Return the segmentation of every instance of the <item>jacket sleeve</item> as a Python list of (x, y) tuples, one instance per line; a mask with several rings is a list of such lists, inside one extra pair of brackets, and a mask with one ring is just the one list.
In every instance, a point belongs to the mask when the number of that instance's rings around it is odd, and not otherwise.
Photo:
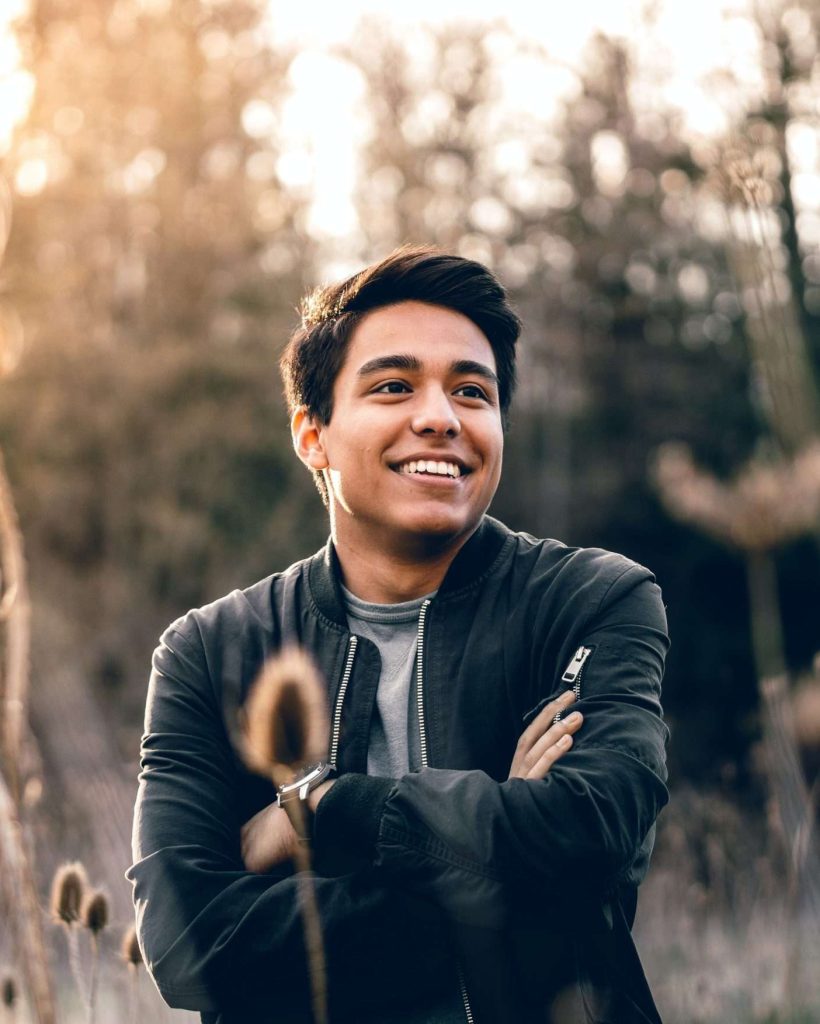
[[(132, 883), (140, 945), (149, 971), (169, 1005), (200, 1011), (222, 1012), (229, 1006), (242, 1019), (269, 1019), (275, 1006), (278, 1021), (301, 1020), (310, 997), (296, 877), (287, 871), (262, 876), (244, 870), (240, 853), (241, 785), (247, 781), (232, 752), (215, 695), (196, 645), (171, 629), (156, 652), (149, 687), (133, 833), (133, 864), (125, 875)], [(435, 985), (447, 963), (442, 909), (363, 869), (336, 877), (315, 878), (327, 960), (329, 1005), (335, 1019), (351, 1019), (355, 1011), (374, 1004), (397, 987)], [(367, 965), (367, 980), (362, 979), (362, 965)]]
[[(510, 912), (537, 908), (562, 894), (606, 892), (623, 883), (637, 884), (646, 868), (656, 816), (667, 801), (665, 758), (667, 734), (660, 707), (660, 682), (668, 643), (665, 616), (659, 590), (646, 570), (632, 563), (613, 582), (579, 634), (571, 638), (570, 653), (582, 644), (592, 649), (582, 677), (579, 707), (585, 718), (572, 749), (559, 760), (544, 779), (495, 781), (483, 772), (428, 769), (401, 778), (385, 796), (373, 789), (373, 801), (381, 799), (378, 829), (358, 828), (356, 814), (372, 781), (364, 776), (343, 776), (319, 803), (316, 838), (333, 837), (335, 849), (342, 834), (359, 843), (357, 854), (370, 859), (383, 875), (436, 899), (456, 921), (499, 927)], [(541, 700), (522, 721), (522, 727), (550, 699), (569, 687), (559, 679), (566, 664), (553, 658), (550, 669), (535, 639), (532, 662), (540, 667)], [(548, 630), (536, 611), (531, 628)], [(377, 836), (367, 851), (362, 845), (369, 833)]]

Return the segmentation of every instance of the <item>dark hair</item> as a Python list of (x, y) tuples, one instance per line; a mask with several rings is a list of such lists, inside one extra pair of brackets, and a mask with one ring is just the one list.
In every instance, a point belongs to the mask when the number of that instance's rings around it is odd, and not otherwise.
[[(444, 253), (432, 246), (404, 246), (341, 283), (319, 288), (306, 296), (301, 307), (301, 324), (293, 333), (279, 362), (290, 414), (303, 405), (320, 424), (329, 423), (333, 409), (333, 385), (343, 365), (355, 326), (372, 310), (405, 301), (414, 300), (445, 307), (467, 316), (485, 334), (494, 352), (499, 385), (499, 405), (505, 428), (516, 382), (515, 365), (515, 346), (522, 324), (508, 302), (504, 288), (487, 268), (475, 261)], [(321, 474), (315, 474), (321, 494), (326, 497)]]

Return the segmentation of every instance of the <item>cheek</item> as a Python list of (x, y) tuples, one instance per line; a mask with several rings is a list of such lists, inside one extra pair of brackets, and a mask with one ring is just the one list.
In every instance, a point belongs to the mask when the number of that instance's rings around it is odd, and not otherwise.
[(503, 459), (503, 445), (504, 443), (503, 434), (500, 430), (494, 431), (487, 435), (485, 449), (487, 455), (488, 465), (491, 467), (492, 473), (496, 477), (500, 475)]

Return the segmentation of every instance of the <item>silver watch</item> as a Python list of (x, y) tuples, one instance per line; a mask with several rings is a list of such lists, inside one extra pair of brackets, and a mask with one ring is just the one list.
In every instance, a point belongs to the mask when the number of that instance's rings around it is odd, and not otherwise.
[(292, 782), (278, 786), (277, 794), (277, 804), (281, 807), (283, 803), (296, 799), (305, 801), (311, 791), (315, 789), (335, 771), (334, 766), (326, 762), (317, 762), (304, 767)]

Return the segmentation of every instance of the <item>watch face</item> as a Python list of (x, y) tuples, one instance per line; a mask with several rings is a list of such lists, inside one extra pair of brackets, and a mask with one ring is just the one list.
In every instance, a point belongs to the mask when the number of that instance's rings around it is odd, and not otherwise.
[(329, 765), (323, 762), (319, 762), (305, 766), (294, 780), (278, 788), (277, 800), (280, 804), (283, 800), (296, 798), (305, 799), (311, 790), (330, 774), (331, 769)]

